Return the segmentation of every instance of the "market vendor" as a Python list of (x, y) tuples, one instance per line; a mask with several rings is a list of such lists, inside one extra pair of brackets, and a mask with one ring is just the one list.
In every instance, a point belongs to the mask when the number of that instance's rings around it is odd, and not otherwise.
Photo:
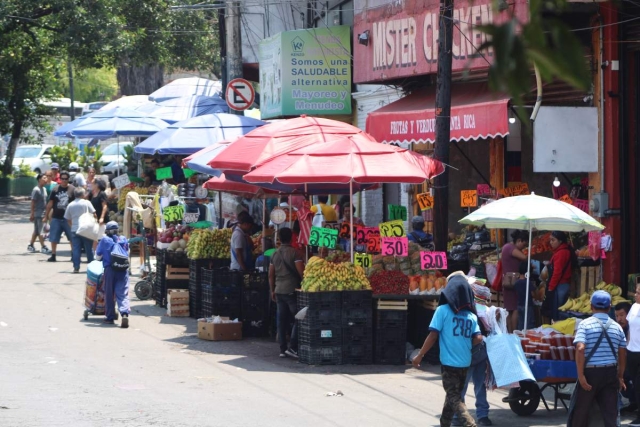
[(577, 258), (575, 254), (575, 250), (569, 245), (567, 233), (560, 231), (555, 231), (551, 233), (550, 244), (553, 249), (553, 255), (547, 267), (549, 275), (549, 279), (546, 298), (549, 302), (549, 309), (548, 314), (552, 320), (558, 320), (559, 317), (558, 308), (565, 304), (569, 297), (571, 279), (574, 267), (577, 266)]
[(253, 249), (249, 241), (250, 241), (249, 234), (253, 227), (254, 223), (253, 218), (248, 213), (243, 211), (238, 216), (238, 222), (233, 230), (231, 240), (231, 259), (230, 270), (237, 270), (246, 271), (254, 269), (253, 255), (252, 253)]
[(425, 223), (425, 219), (421, 216), (414, 216), (411, 221), (412, 227), (412, 232), (408, 234), (408, 238), (409, 242), (413, 242), (417, 244), (426, 249), (433, 251), (435, 248), (432, 235), (424, 231)]
[[(347, 201), (343, 206), (343, 219), (339, 220), (339, 224), (346, 223), (351, 224), (351, 217), (353, 214), (353, 224), (354, 226), (358, 225), (363, 226), (365, 225), (361, 218), (355, 216), (356, 210), (355, 206), (353, 206)], [(346, 252), (350, 252), (350, 247), (351, 239), (340, 238), (340, 243), (343, 247)], [(357, 251), (361, 248), (356, 248)]]
[[(530, 238), (528, 231), (524, 230), (516, 230), (511, 234), (512, 242), (504, 245), (501, 252), (502, 274), (519, 272), (519, 267), (521, 262), (527, 260), (527, 256), (523, 252), (524, 248), (527, 247)], [(517, 328), (518, 322), (518, 311), (517, 294), (515, 288), (508, 289), (504, 287), (503, 294), (504, 308), (508, 311), (507, 322), (507, 327), (509, 332), (513, 332)]]
[(526, 329), (532, 329), (536, 327), (534, 311), (535, 307), (534, 303), (534, 299), (536, 295), (537, 286), (532, 277), (529, 281), (529, 287), (528, 310), (525, 310), (527, 306), (526, 301), (527, 295), (527, 280), (526, 275), (529, 268), (529, 264), (527, 260), (520, 262), (519, 271), (519, 278), (515, 283), (514, 287), (517, 295), (517, 308), (518, 312), (517, 323), (517, 330), (525, 330), (525, 311), (527, 312), (526, 320)]

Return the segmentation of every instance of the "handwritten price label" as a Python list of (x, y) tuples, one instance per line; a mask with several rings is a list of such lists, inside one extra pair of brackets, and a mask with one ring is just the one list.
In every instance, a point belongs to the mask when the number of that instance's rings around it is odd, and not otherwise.
[(408, 256), (408, 237), (382, 237), (382, 255), (387, 256), (400, 256), (404, 257)]
[(373, 228), (374, 232), (367, 234), (368, 238), (367, 245), (367, 252), (370, 253), (376, 253), (376, 254), (381, 252), (381, 239), (379, 229)]
[(391, 220), (403, 220), (403, 221), (407, 220), (407, 211), (406, 207), (402, 206), (389, 204), (388, 207), (388, 212), (390, 221)]
[(199, 213), (185, 213), (184, 216), (184, 222), (188, 224), (193, 223), (198, 221), (199, 217)]
[(156, 179), (160, 181), (160, 180), (171, 179), (173, 178), (172, 172), (172, 168), (170, 167), (163, 167), (165, 168), (160, 168), (156, 169)]
[(359, 253), (355, 253), (354, 256), (354, 265), (364, 267), (362, 268), (367, 268), (371, 267), (372, 263), (372, 256), (369, 254)]
[(573, 205), (573, 201), (572, 200), (569, 196), (570, 195), (564, 194), (558, 200), (566, 203), (569, 204)]
[(323, 228), (312, 226), (310, 233), (309, 245), (313, 246), (326, 247), (330, 249), (334, 249), (337, 243), (338, 237), (338, 231), (334, 229)]
[(506, 188), (500, 190), (500, 194), (505, 197), (509, 197), (521, 195), (526, 195), (530, 194), (529, 188), (527, 183), (522, 183), (520, 184), (514, 185), (510, 187)]
[(403, 222), (400, 220), (391, 221), (380, 223), (378, 227), (380, 231), (380, 237), (401, 237), (406, 236), (406, 233)]
[(490, 196), (492, 192), (491, 193), (491, 189), (490, 185), (486, 184), (477, 184), (477, 189), (476, 187), (477, 195), (480, 196)]
[(476, 207), (477, 207), (477, 191), (475, 190), (462, 190), (461, 193), (461, 207), (465, 208)]
[(428, 193), (421, 193), (416, 196), (421, 211), (432, 209), (434, 205), (434, 197), (432, 196)]
[(163, 209), (163, 218), (165, 222), (182, 222), (184, 215), (184, 206), (180, 205), (175, 206), (168, 206)]
[(577, 208), (585, 212), (585, 213), (589, 213), (589, 202), (586, 200), (580, 199), (577, 199), (573, 200), (573, 205)]
[(447, 257), (446, 252), (420, 252), (421, 262), (421, 269), (424, 270), (442, 269), (447, 270)]
[(115, 186), (118, 190), (130, 184), (130, 180), (128, 175), (127, 174), (123, 174), (113, 179), (113, 182)]
[[(329, 223), (325, 224), (324, 228), (334, 229), (340, 231), (341, 225), (342, 224), (334, 223)], [(297, 213), (294, 212), (294, 218), (293, 220), (297, 219)]]

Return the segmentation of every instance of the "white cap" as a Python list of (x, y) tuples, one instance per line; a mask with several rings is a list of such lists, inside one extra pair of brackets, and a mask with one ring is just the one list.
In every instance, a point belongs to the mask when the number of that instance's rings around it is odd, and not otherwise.
[(79, 166), (77, 162), (71, 162), (69, 166), (69, 170), (74, 171), (79, 169)]

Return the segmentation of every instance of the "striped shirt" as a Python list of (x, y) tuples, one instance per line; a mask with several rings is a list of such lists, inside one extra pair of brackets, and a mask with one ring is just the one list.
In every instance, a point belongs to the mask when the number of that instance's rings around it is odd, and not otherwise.
[[(609, 327), (607, 332), (613, 346), (616, 354), (612, 354), (611, 348), (605, 336), (589, 361), (585, 365), (594, 365), (599, 366), (613, 364), (617, 363), (617, 358), (618, 348), (626, 348), (626, 338), (622, 329), (614, 320)], [(590, 317), (584, 320), (579, 324), (573, 344), (581, 343), (585, 343), (585, 358), (588, 356), (600, 337), (602, 330), (599, 320), (604, 324), (609, 320), (609, 316), (604, 313), (597, 313)]]

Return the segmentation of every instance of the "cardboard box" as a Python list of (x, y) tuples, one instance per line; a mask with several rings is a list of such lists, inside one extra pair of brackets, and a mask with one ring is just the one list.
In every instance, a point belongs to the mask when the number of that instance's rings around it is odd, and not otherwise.
[(167, 289), (167, 302), (175, 306), (180, 305), (189, 305), (189, 291), (184, 289)]
[[(198, 338), (205, 340), (215, 341), (242, 340), (242, 322), (226, 323), (222, 323), (216, 324), (198, 320)], [(230, 319), (222, 317), (223, 320), (228, 320)]]
[(185, 304), (178, 304), (180, 305), (168, 303), (167, 306), (167, 315), (171, 317), (189, 317), (190, 313), (190, 309), (188, 304), (184, 305)]

